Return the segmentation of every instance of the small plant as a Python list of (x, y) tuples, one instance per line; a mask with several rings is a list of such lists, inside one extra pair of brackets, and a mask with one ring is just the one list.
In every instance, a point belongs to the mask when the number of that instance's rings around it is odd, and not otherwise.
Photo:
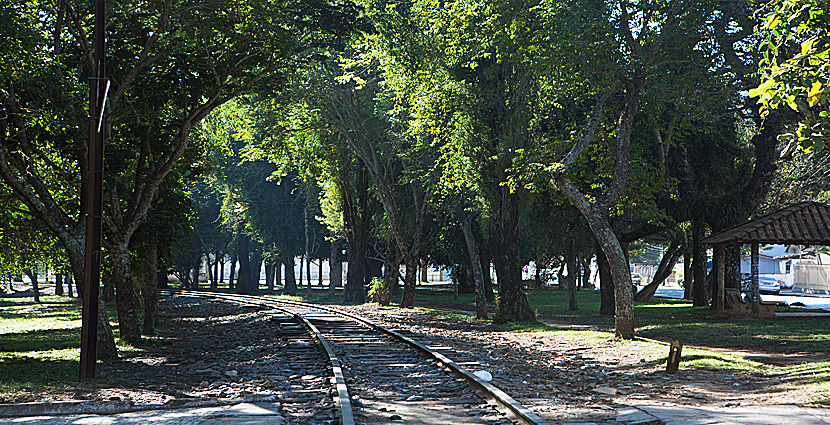
[(383, 306), (388, 306), (391, 302), (391, 292), (389, 287), (386, 283), (382, 278), (374, 277), (370, 283), (369, 294), (373, 299), (374, 301)]

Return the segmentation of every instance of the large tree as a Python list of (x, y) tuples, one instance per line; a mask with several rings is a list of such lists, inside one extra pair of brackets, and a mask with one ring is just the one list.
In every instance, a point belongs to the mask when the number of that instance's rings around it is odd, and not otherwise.
[[(32, 2), (6, 2), (0, 13), (0, 48), (4, 59), (0, 69), (0, 98), (3, 117), (0, 121), (0, 177), (13, 195), (25, 206), (26, 213), (36, 217), (55, 234), (66, 252), (75, 282), (81, 282), (83, 275), (84, 241), (83, 194), (86, 183), (86, 158), (85, 101), (80, 79), (77, 54), (69, 54), (63, 49), (66, 24), (71, 17), (66, 3)], [(104, 308), (99, 308), (98, 352), (100, 359), (117, 355), (113, 337)]]
[[(239, 95), (267, 86), (270, 91), (280, 90), (284, 74), (302, 65), (316, 49), (336, 43), (349, 34), (357, 16), (357, 10), (352, 3), (250, 1), (225, 0), (205, 2), (124, 0), (109, 2), (108, 72), (111, 84), (105, 131), (109, 132), (105, 217), (110, 233), (104, 242), (113, 263), (121, 338), (132, 342), (140, 338), (130, 267), (129, 242), (136, 229), (147, 220), (147, 212), (161, 183), (185, 152), (192, 129), (214, 109)], [(86, 81), (86, 75), (92, 67), (88, 3), (83, 1), (61, 0), (56, 7), (38, 9), (39, 17), (51, 19), (55, 29), (57, 60), (63, 72), (76, 74), (73, 79)], [(32, 175), (3, 166), (2, 175), (38, 216), (55, 228), (68, 250), (81, 250), (76, 223), (54, 198), (42, 175)], [(20, 148), (4, 150), (3, 164), (15, 163), (14, 152), (32, 152), (24, 160), (43, 162), (43, 166), (65, 174), (74, 168), (83, 174), (85, 145), (82, 131), (75, 131), (75, 137), (63, 137), (78, 157), (73, 161), (81, 166), (63, 168), (57, 163), (34, 153), (44, 151), (35, 139), (18, 140)], [(63, 109), (46, 108), (62, 117), (67, 113), (81, 114), (84, 109), (76, 99)], [(49, 128), (40, 121), (20, 122), (18, 133), (33, 124), (41, 128)], [(17, 170), (32, 168), (23, 163)], [(55, 81), (57, 71), (46, 80)]]

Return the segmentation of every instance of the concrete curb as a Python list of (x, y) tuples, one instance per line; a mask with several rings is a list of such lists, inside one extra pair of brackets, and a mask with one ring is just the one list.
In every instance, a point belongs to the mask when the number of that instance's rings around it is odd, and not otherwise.
[(630, 425), (663, 425), (664, 423), (661, 419), (635, 407), (627, 407), (617, 411), (616, 421)]
[(239, 398), (177, 399), (173, 399), (163, 404), (133, 403), (129, 400), (110, 401), (106, 400), (68, 401), (7, 404), (0, 404), (0, 417), (52, 416), (82, 414), (105, 415), (148, 410), (165, 410), (204, 407), (213, 407), (255, 402), (278, 402), (277, 396), (269, 395), (258, 395), (254, 394)]
[(48, 416), (57, 415), (80, 414), (113, 414), (126, 412), (131, 410), (133, 406), (132, 402), (127, 400), (111, 401), (68, 401), (12, 404), (0, 404), (0, 417)]

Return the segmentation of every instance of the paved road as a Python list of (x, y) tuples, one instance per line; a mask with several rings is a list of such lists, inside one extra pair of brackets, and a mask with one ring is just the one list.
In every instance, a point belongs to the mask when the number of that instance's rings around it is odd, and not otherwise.
[(258, 402), (254, 403), (243, 403), (227, 406), (188, 408), (161, 410), (150, 410), (113, 414), (71, 414), (55, 416), (38, 415), (19, 417), (0, 417), (0, 423), (9, 424), (66, 425), (144, 425), (148, 424), (163, 425), (220, 425), (225, 424), (248, 425), (283, 425), (287, 422), (280, 412), (280, 404), (271, 402)]
[[(802, 303), (804, 308), (817, 309), (822, 309), (830, 311), (830, 297), (798, 295), (784, 293), (779, 295), (775, 295), (761, 294), (761, 300), (767, 302), (782, 302), (794, 307), (803, 307), (793, 303)], [(659, 287), (654, 296), (668, 298), (683, 299), (683, 289), (678, 287)]]
[[(621, 425), (781, 425), (830, 425), (830, 409), (810, 408), (786, 405), (764, 406), (741, 406), (718, 408), (706, 408), (666, 404), (639, 404), (634, 406), (618, 409), (616, 422)], [(105, 415), (85, 414), (70, 414), (58, 416), (44, 416), (10, 417), (0, 418), (0, 423), (15, 424), (60, 425), (114, 425), (118, 424), (133, 425), (155, 424), (160, 425), (231, 425), (284, 425), (288, 422), (279, 412), (279, 403), (241, 403), (236, 405), (216, 407), (186, 408), (171, 410), (154, 410)], [(548, 422), (552, 424), (586, 425), (597, 425), (592, 422), (563, 422)]]
[(672, 425), (777, 425), (823, 425), (830, 424), (830, 409), (816, 408), (809, 408), (787, 405), (757, 406), (742, 406), (718, 408), (706, 408), (665, 404), (644, 404), (618, 410), (617, 422), (633, 425), (659, 424)]

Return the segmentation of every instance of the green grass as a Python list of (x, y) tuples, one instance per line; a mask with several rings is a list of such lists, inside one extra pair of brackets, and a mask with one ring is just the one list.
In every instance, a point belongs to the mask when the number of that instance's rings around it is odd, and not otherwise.
[[(693, 307), (690, 302), (683, 300), (671, 300), (655, 298), (652, 302), (635, 304), (635, 324), (638, 337), (667, 341), (678, 339), (686, 344), (733, 349), (744, 349), (783, 354), (801, 352), (830, 352), (830, 329), (825, 318), (768, 318), (755, 320), (741, 319), (720, 319), (715, 317), (712, 310), (707, 307)], [(599, 315), (599, 291), (580, 291), (578, 295), (579, 311), (568, 311), (567, 291), (547, 289), (528, 292), (528, 300), (540, 323), (522, 323), (505, 325), (504, 329), (518, 331), (536, 331), (570, 327), (577, 325), (608, 331), (613, 330), (613, 317)], [(474, 305), (473, 294), (461, 294), (456, 302), (453, 298), (452, 291), (447, 289), (418, 290), (416, 300), (427, 301), (431, 304), (454, 309), (462, 308), (472, 310)]]
[(81, 313), (79, 299), (53, 296), (41, 297), (42, 303), (38, 304), (27, 298), (8, 298), (0, 300), (0, 392), (9, 392), (46, 385), (53, 385), (77, 379), (80, 341)]
[(820, 362), (806, 363), (782, 368), (781, 372), (784, 383), (778, 388), (781, 390), (796, 388), (814, 393), (819, 395), (816, 400), (809, 404), (826, 406), (830, 406), (830, 362)]
[[(664, 367), (668, 351), (668, 340), (679, 339), (688, 344), (739, 349), (753, 349), (773, 353), (810, 352), (830, 352), (830, 330), (825, 319), (766, 319), (758, 320), (716, 319), (709, 308), (696, 308), (682, 300), (659, 300), (635, 305), (635, 317), (638, 338), (630, 341), (617, 341), (612, 338), (613, 319), (598, 315), (599, 293), (592, 291), (579, 292), (580, 311), (568, 311), (567, 306), (567, 292), (555, 290), (532, 291), (528, 296), (531, 307), (536, 311), (539, 321), (500, 325), (499, 330), (519, 332), (546, 332), (553, 336), (574, 341), (587, 347), (606, 344), (623, 354), (637, 356), (643, 364), (657, 368)], [(48, 296), (39, 305), (26, 298), (0, 298), (0, 393), (77, 382), (81, 318), (79, 299)], [(825, 395), (815, 403), (830, 404), (830, 362), (807, 363), (788, 367), (776, 367), (762, 364), (743, 355), (685, 347), (681, 361), (682, 368), (736, 369), (780, 374), (783, 383), (778, 389), (798, 388)], [(444, 309), (417, 308), (439, 319), (447, 318), (474, 322), (474, 316), (463, 311), (473, 311), (474, 299), (473, 294), (461, 294), (456, 301), (450, 289), (418, 289), (415, 302), (426, 302)], [(135, 346), (119, 343), (119, 351), (125, 356), (138, 355), (148, 346), (168, 344), (165, 340), (151, 338)], [(339, 303), (342, 296), (315, 295), (308, 297), (302, 289), (299, 296), (285, 298), (326, 303)], [(107, 311), (117, 337), (118, 332), (115, 308)]]

